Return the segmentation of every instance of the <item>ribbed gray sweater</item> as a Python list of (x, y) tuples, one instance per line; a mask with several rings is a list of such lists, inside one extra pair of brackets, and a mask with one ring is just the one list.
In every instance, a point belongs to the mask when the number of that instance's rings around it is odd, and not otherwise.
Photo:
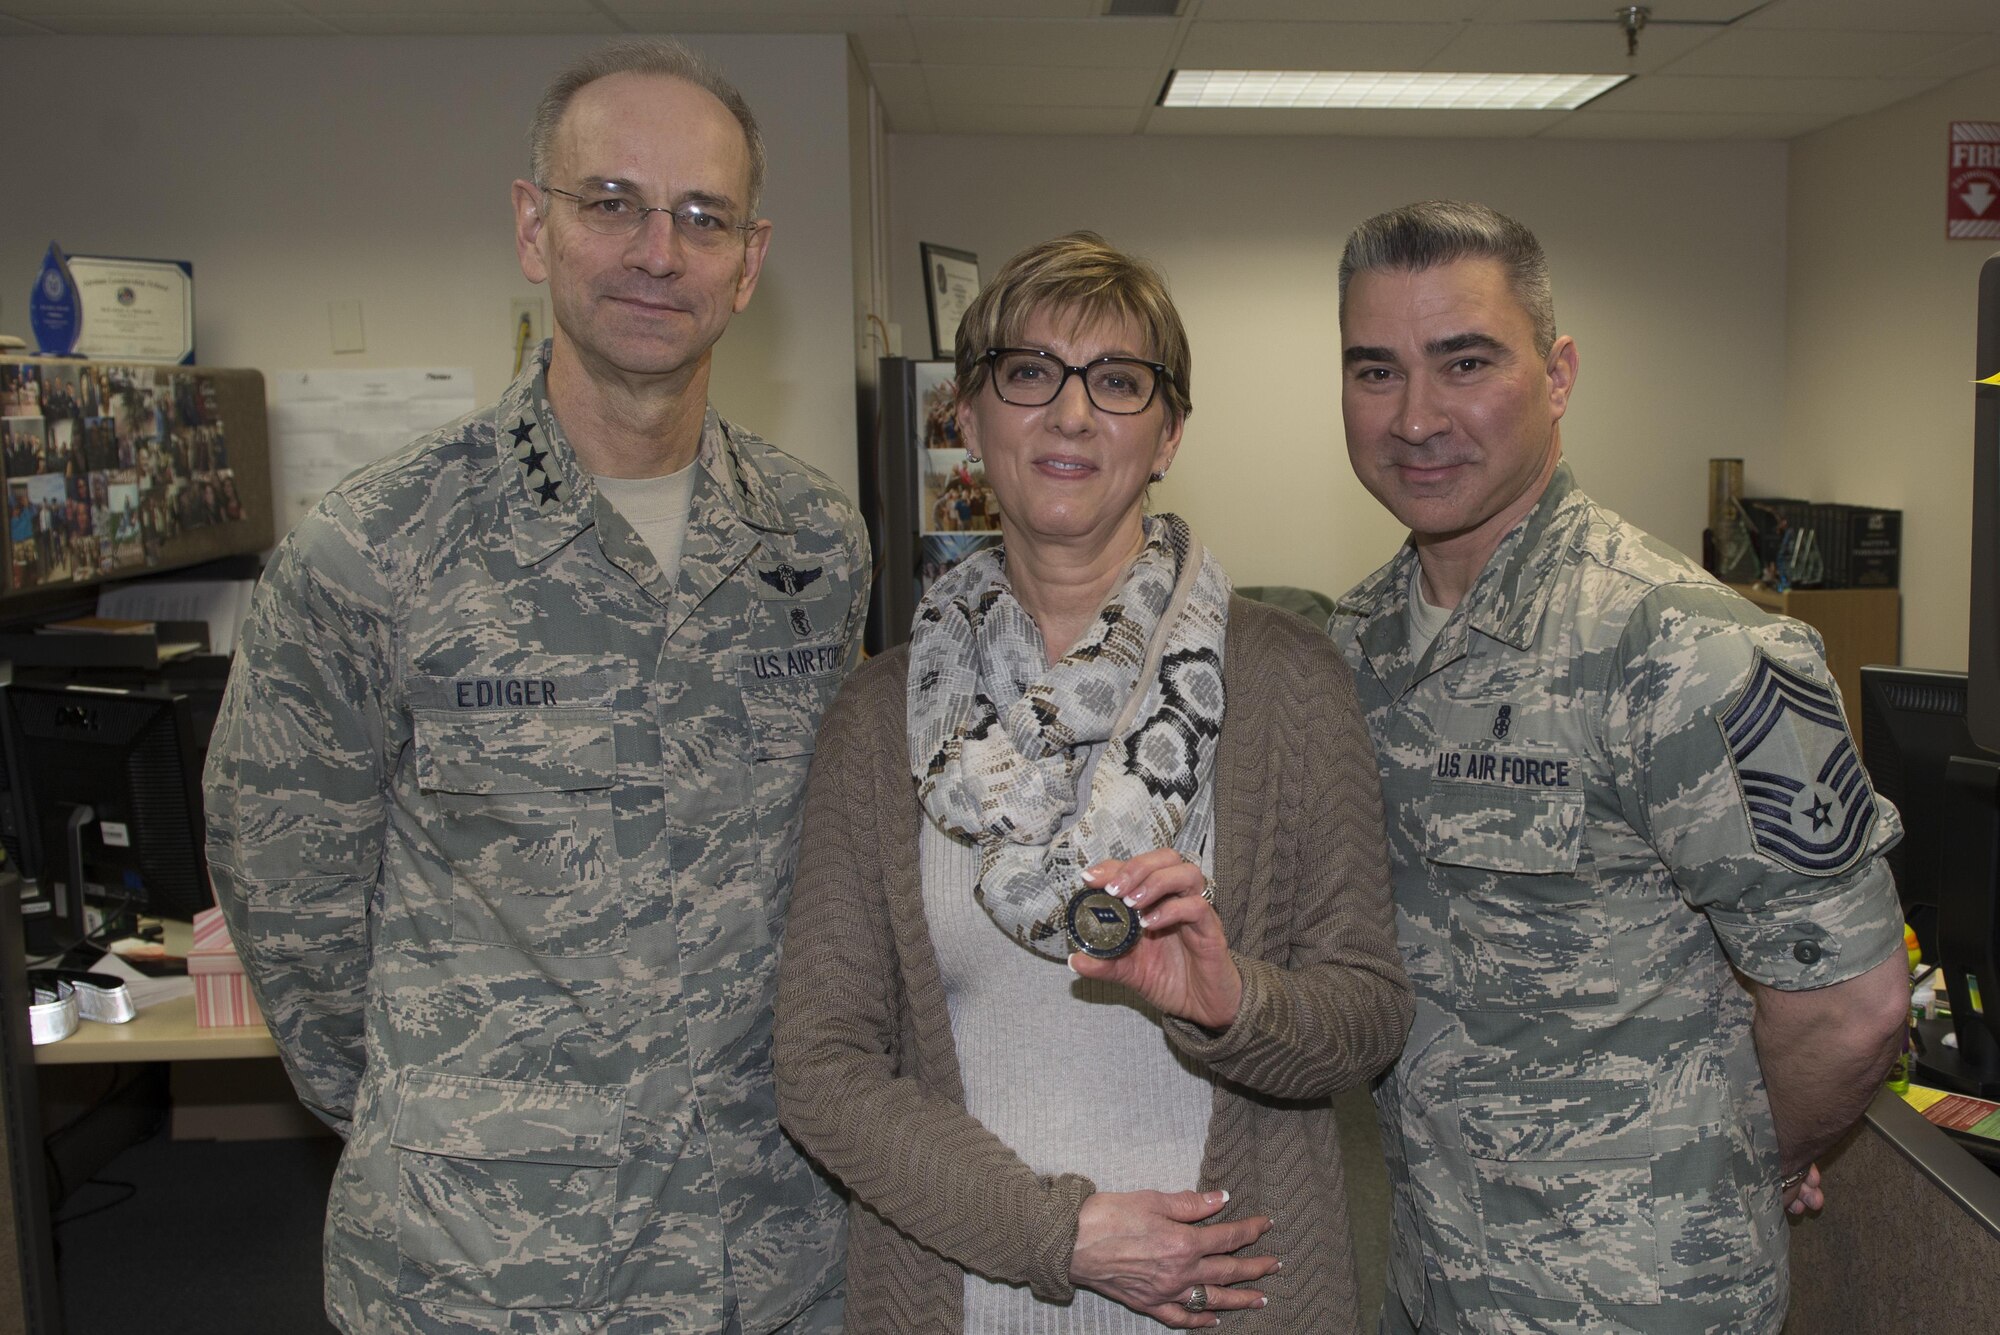
[[(1079, 1208), (1096, 1186), (1077, 1174), (1039, 1175), (968, 1112), (938, 959), (923, 912), (919, 809), (905, 739), (907, 653), (900, 648), (862, 665), (844, 687), (820, 732), (784, 946), (774, 1050), (781, 1117), (788, 1131), (851, 1191), (847, 1329), (865, 1335), (963, 1335), (963, 1272), (1028, 1286), (1046, 1301), (1065, 1302)], [(1412, 1003), (1395, 945), (1376, 766), (1346, 669), (1323, 634), (1292, 615), (1232, 597), (1225, 662), (1227, 714), (1217, 753), (1215, 874), (1219, 909), (1245, 983), (1239, 1019), (1219, 1036), (1173, 1019), (1162, 1026), (1177, 1049), (1217, 1074), (1199, 1185), (1232, 1192), (1226, 1219), (1272, 1213), (1280, 1222), (1253, 1250), (1283, 1257), (1285, 1270), (1258, 1283), (1271, 1305), (1228, 1317), (1233, 1331), (1343, 1332), (1356, 1327), (1353, 1259), (1330, 1095), (1368, 1079), (1393, 1060), (1409, 1027)]]

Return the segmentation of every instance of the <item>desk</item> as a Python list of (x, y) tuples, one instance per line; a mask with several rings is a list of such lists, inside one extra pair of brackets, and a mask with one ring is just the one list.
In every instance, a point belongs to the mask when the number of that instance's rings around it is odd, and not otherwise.
[[(83, 1021), (73, 1035), (55, 1044), (29, 1045), (25, 957), (17, 878), (0, 871), (0, 1096), (0, 1255), (12, 1249), (17, 1265), (0, 1267), (0, 1331), (55, 1335), (64, 1328), (51, 1233), (41, 1101), (54, 1085), (77, 1083), (86, 1064), (168, 1063), (176, 1135), (222, 1139), (325, 1131), (298, 1104), (274, 1059), (277, 1047), (264, 1027), (199, 1028), (193, 994), (148, 1006), (126, 1026)], [(184, 955), (191, 934), (187, 924), (168, 924), (168, 951)], [(199, 1086), (181, 1097), (184, 1085)]]
[[(174, 1062), (277, 1056), (276, 1045), (263, 1025), (201, 1028), (196, 1025), (196, 1001), (191, 994), (145, 1007), (126, 1025), (82, 1021), (73, 1035), (58, 1042), (34, 1047), (34, 1061), (37, 1066), (153, 1061)], [(163, 922), (164, 947), (170, 955), (185, 957), (192, 944), (192, 925), (176, 921)]]
[(113, 1062), (162, 1061), (170, 1062), (276, 1056), (277, 1047), (264, 1026), (198, 1028), (195, 1022), (196, 1000), (191, 994), (147, 1007), (132, 1021), (124, 1025), (82, 1021), (73, 1035), (56, 1043), (35, 1046), (34, 1056), (37, 1066)]

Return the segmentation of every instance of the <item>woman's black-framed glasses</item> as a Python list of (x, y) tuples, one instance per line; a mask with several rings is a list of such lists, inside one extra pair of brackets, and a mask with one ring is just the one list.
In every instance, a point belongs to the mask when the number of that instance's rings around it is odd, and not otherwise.
[(700, 204), (691, 204), (678, 208), (646, 205), (643, 198), (630, 191), (590, 188), (583, 194), (542, 184), (540, 190), (571, 200), (584, 227), (603, 235), (628, 235), (640, 229), (649, 214), (664, 214), (671, 222), (678, 237), (691, 247), (712, 251), (724, 249), (756, 230), (757, 223), (738, 224), (726, 211)]
[(1100, 410), (1117, 416), (1141, 413), (1152, 403), (1160, 383), (1171, 375), (1163, 363), (1116, 356), (1101, 357), (1081, 366), (1071, 366), (1046, 351), (1023, 348), (987, 349), (983, 359), (990, 364), (991, 378), (997, 396), (1004, 402), (1017, 406), (1043, 406), (1055, 401), (1070, 376), (1081, 377), (1090, 402)]

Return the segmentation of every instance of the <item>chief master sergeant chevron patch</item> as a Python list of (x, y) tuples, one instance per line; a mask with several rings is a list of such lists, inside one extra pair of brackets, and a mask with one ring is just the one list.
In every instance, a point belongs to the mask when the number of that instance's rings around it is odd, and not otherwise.
[(1833, 690), (1778, 662), (1759, 649), (1753, 671), (1739, 695), (1718, 719), (1731, 760), (1755, 846), (1768, 857), (1798, 872), (1817, 877), (1833, 877), (1850, 869), (1865, 850), (1877, 807)]

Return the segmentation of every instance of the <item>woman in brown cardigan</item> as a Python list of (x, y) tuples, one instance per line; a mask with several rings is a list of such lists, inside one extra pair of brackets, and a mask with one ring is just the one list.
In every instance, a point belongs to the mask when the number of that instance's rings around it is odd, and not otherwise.
[(1357, 1324), (1352, 1252), (1330, 1095), (1369, 1079), (1396, 1056), (1412, 1007), (1394, 942), (1376, 767), (1345, 668), (1323, 635), (1295, 617), (1239, 599), (1181, 519), (1144, 514), (1145, 490), (1171, 467), (1190, 407), (1188, 342), (1154, 270), (1080, 232), (1017, 255), (968, 309), (956, 338), (959, 432), (999, 501), (1004, 548), (977, 554), (938, 580), (918, 611), (911, 644), (871, 660), (850, 678), (819, 736), (781, 971), (775, 1059), (783, 1124), (851, 1193), (847, 1329), (856, 1332), (1132, 1332), (1229, 1324), (1272, 1331), (1345, 1332)]

